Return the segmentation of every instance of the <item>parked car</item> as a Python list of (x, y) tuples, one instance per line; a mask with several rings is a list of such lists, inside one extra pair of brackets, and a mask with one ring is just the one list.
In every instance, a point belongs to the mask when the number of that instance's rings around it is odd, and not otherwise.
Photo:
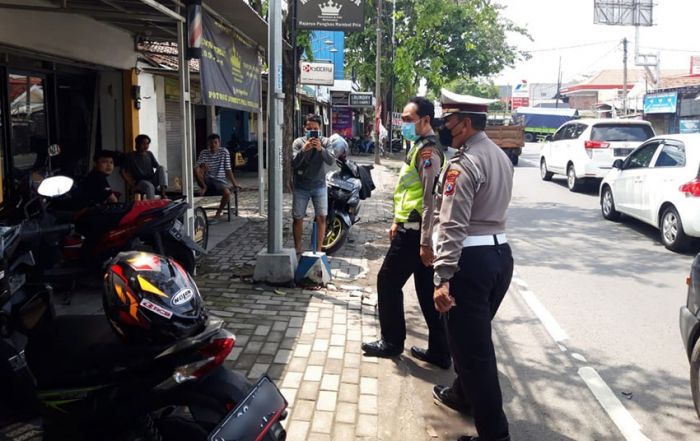
[(693, 400), (698, 417), (700, 417), (700, 254), (695, 257), (692, 263), (690, 275), (687, 280), (688, 289), (686, 305), (681, 307), (679, 321), (681, 334), (686, 351), (690, 364), (690, 381)]
[(570, 121), (559, 128), (551, 139), (546, 142), (541, 151), (540, 162), (541, 178), (548, 182), (554, 174), (561, 174), (567, 176), (567, 185), (570, 191), (578, 191), (588, 183), (602, 179), (610, 170), (614, 161), (618, 159), (623, 159), (644, 141), (654, 136), (653, 129), (649, 122), (638, 120), (598, 119)]
[(693, 238), (700, 237), (700, 134), (688, 134), (684, 135), (665, 135), (653, 138), (644, 143), (631, 153), (624, 161), (619, 159), (614, 162), (612, 171), (603, 179), (600, 189), (600, 201), (603, 218), (615, 221), (623, 214), (643, 221), (659, 229), (661, 233), (661, 242), (670, 250), (679, 251), (687, 248)]

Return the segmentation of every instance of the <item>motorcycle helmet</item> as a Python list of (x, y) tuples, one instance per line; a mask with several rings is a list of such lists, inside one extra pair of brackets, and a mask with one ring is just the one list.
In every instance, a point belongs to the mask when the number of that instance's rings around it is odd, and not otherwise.
[(340, 134), (334, 134), (329, 138), (330, 142), (330, 148), (332, 152), (337, 159), (342, 160), (346, 158), (349, 153), (349, 150), (347, 142)]
[(141, 342), (165, 344), (194, 335), (204, 327), (207, 317), (207, 313), (201, 296), (194, 281), (178, 262), (170, 258), (150, 253), (131, 251), (120, 253), (109, 262), (104, 278), (103, 304), (105, 312), (114, 330), (122, 337), (131, 342)]

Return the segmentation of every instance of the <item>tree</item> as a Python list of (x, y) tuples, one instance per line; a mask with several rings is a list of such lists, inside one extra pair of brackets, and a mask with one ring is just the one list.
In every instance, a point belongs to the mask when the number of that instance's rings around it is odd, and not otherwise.
[[(388, 51), (382, 54), (382, 70), (385, 74), (382, 79), (382, 90), (388, 90), (391, 68), (396, 75), (394, 90), (397, 103), (404, 102), (417, 92), (421, 79), (425, 79), (429, 90), (435, 94), (447, 83), (454, 80), (484, 77), (498, 73), (506, 66), (513, 66), (516, 61), (528, 58), (527, 54), (508, 43), (508, 33), (515, 33), (528, 36), (526, 30), (501, 15), (502, 7), (487, 0), (396, 0), (396, 14), (395, 53), (393, 65), (389, 63)], [(374, 87), (374, 73), (376, 4), (374, 0), (367, 0), (365, 8), (366, 14), (366, 23), (364, 32), (347, 34), (346, 53), (348, 67), (354, 70), (363, 89), (371, 91)], [(390, 50), (390, 21), (391, 8), (387, 7), (387, 16), (382, 18), (385, 38), (382, 46)]]

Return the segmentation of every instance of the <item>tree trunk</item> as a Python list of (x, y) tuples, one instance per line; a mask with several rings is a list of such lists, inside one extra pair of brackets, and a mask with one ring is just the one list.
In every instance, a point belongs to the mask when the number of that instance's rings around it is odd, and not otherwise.
[[(289, 193), (292, 189), (292, 170), (291, 166), (293, 137), (295, 96), (296, 88), (293, 82), (294, 70), (298, 64), (295, 60), (295, 55), (290, 48), (283, 48), (283, 91), (285, 95), (283, 110), (284, 110), (283, 121), (284, 119), (283, 136), (283, 187), (285, 192)], [(288, 36), (287, 41), (291, 42), (292, 14), (287, 14), (284, 25), (285, 30), (284, 34)]]

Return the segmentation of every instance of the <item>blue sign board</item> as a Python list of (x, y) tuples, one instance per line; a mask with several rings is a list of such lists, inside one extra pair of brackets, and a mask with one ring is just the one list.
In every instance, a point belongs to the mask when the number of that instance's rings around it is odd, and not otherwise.
[(649, 94), (644, 97), (644, 113), (647, 114), (670, 113), (676, 113), (677, 105), (677, 95), (677, 92), (667, 93)]
[(679, 121), (679, 130), (681, 134), (688, 133), (700, 133), (700, 120), (694, 119), (684, 119)]

